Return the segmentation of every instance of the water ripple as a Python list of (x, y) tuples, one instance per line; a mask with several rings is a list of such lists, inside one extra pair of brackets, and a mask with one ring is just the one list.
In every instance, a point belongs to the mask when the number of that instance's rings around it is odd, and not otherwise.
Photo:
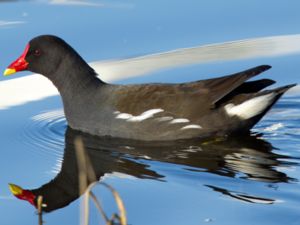
[(63, 110), (59, 109), (58, 110), (48, 111), (31, 117), (30, 121), (26, 124), (21, 135), (20, 139), (25, 143), (31, 147), (30, 149), (37, 152), (49, 155), (50, 154), (60, 158), (63, 154), (64, 144), (64, 135), (67, 124), (64, 115)]
[(299, 96), (295, 97), (285, 97), (279, 101), (279, 102), (270, 113), (268, 113), (265, 117), (260, 123), (256, 125), (255, 129), (252, 131), (263, 133), (265, 138), (269, 140), (298, 141), (300, 137), (300, 130), (299, 126), (300, 120), (300, 105)]

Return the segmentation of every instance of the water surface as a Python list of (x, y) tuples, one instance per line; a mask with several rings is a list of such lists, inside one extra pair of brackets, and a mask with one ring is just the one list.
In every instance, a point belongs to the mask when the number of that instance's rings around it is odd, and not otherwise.
[[(114, 187), (120, 194), (126, 206), (129, 224), (294, 224), (299, 224), (299, 190), (300, 108), (299, 95), (295, 93), (286, 96), (278, 102), (270, 113), (255, 127), (253, 136), (244, 139), (211, 141), (204, 144), (196, 142), (181, 143), (173, 147), (159, 146), (146, 146), (135, 143), (124, 143), (117, 141), (95, 139), (89, 136), (84, 136), (85, 145), (88, 149), (97, 177)], [(223, 5), (218, 0), (205, 3), (197, 1), (147, 2), (142, 1), (103, 2), (93, 1), (79, 5), (71, 2), (55, 1), (9, 1), (0, 4), (2, 11), (0, 18), (1, 41), (0, 46), (1, 57), (0, 64), (3, 69), (22, 52), (28, 40), (37, 35), (47, 33), (55, 34), (62, 37), (75, 47), (88, 62), (104, 59), (123, 58), (205, 44), (249, 38), (300, 33), (299, 2), (280, 3), (255, 1), (247, 2), (231, 1)], [(35, 209), (28, 203), (15, 198), (9, 193), (8, 183), (15, 183), (27, 189), (38, 189), (44, 185), (52, 194), (59, 183), (70, 193), (69, 198), (58, 189), (50, 199), (53, 209), (43, 217), (47, 224), (79, 224), (79, 203), (76, 177), (77, 173), (74, 160), (73, 131), (68, 130), (59, 96), (52, 95), (43, 99), (16, 104), (0, 110), (1, 172), (0, 204), (1, 224), (38, 224)], [(274, 68), (261, 76), (277, 80), (280, 85), (299, 82), (299, 54), (283, 56), (224, 62), (211, 63), (161, 71), (145, 76), (115, 81), (121, 83), (162, 82), (179, 82), (200, 79), (237, 72), (260, 64), (271, 64)], [(96, 186), (93, 191), (101, 200), (107, 212), (114, 212), (116, 208), (110, 193), (100, 186)], [(23, 95), (22, 84), (35, 89), (34, 83), (22, 83), (16, 87), (12, 86), (1, 97), (1, 101), (7, 101), (12, 95)], [(94, 207), (91, 207), (91, 224), (97, 224), (101, 219)], [(23, 73), (5, 79), (14, 79), (29, 73)], [(56, 200), (61, 200), (64, 204), (58, 204)], [(6, 80), (2, 77), (0, 83)]]

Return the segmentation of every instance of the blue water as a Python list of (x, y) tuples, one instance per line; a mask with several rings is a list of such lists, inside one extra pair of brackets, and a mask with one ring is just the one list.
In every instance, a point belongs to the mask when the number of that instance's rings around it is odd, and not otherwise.
[[(263, 133), (262, 142), (241, 140), (233, 144), (214, 142), (202, 147), (197, 146), (165, 151), (163, 155), (147, 151), (143, 147), (137, 148), (135, 152), (125, 152), (114, 146), (120, 158), (127, 166), (109, 169), (101, 168), (108, 173), (102, 179), (113, 186), (120, 194), (126, 207), (129, 224), (290, 224), (299, 224), (299, 197), (300, 117), (299, 96), (285, 96), (253, 131), (257, 133)], [(48, 33), (58, 35), (66, 40), (88, 61), (116, 58), (123, 58), (186, 47), (212, 43), (257, 37), (300, 33), (299, 23), (300, 19), (299, 9), (300, 3), (296, 1), (277, 3), (273, 1), (227, 1), (223, 3), (219, 1), (119, 1), (90, 1), (99, 5), (69, 5), (53, 4), (49, 1), (14, 1), (1, 3), (0, 28), (1, 37), (0, 46), (0, 64), (3, 69), (22, 52), (27, 42), (36, 35)], [(0, 204), (1, 224), (37, 224), (36, 210), (28, 203), (14, 198), (9, 191), (7, 183), (15, 183), (27, 189), (35, 189), (55, 178), (61, 167), (64, 157), (66, 124), (61, 110), (62, 106), (59, 96), (55, 96), (13, 107), (0, 111), (0, 139), (2, 155), (0, 162), (1, 177), (0, 186)], [(279, 81), (280, 85), (290, 83), (300, 83), (299, 54), (290, 56), (206, 64), (159, 72), (141, 77), (117, 81), (121, 83), (159, 82), (179, 82), (206, 78), (232, 73), (261, 64), (269, 64), (274, 67), (263, 76)], [(47, 224), (79, 224), (79, 200), (75, 200), (68, 206), (43, 215)], [(98, 185), (94, 191), (101, 200), (107, 212), (115, 211), (115, 205), (111, 195)], [(101, 219), (94, 207), (91, 208), (91, 224), (98, 224)], [(8, 78), (1, 78), (0, 82), (29, 74), (25, 72)], [(106, 154), (114, 166), (115, 155)], [(10, 96), (0, 96), (4, 99)], [(11, 92), (20, 92), (16, 89)]]

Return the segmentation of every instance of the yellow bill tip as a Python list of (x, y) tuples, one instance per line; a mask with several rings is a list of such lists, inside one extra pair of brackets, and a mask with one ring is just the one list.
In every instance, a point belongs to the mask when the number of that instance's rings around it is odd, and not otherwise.
[(20, 186), (13, 184), (9, 184), (9, 188), (12, 194), (14, 195), (18, 195), (22, 194), (23, 190)]
[(4, 72), (3, 75), (6, 76), (16, 73), (16, 70), (11, 68), (7, 68)]

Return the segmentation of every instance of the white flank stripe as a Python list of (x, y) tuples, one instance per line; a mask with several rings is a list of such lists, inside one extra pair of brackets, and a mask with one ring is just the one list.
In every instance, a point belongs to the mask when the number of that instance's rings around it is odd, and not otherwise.
[(130, 114), (126, 113), (121, 113), (116, 116), (117, 119), (124, 119), (130, 122), (139, 122), (149, 118), (153, 117), (153, 115), (158, 113), (164, 111), (163, 109), (150, 109), (137, 116), (134, 116)]
[(157, 121), (162, 122), (168, 121), (173, 119), (173, 117), (169, 116), (165, 117), (162, 117), (156, 118)]
[(186, 123), (191, 122), (187, 119), (183, 118), (177, 118), (179, 119), (174, 119), (171, 121), (170, 122), (171, 124), (178, 123)]
[(146, 111), (142, 113), (143, 114), (137, 116), (133, 116), (129, 119), (128, 120), (128, 121), (133, 122), (139, 122), (149, 118), (153, 117), (154, 114), (164, 111), (165, 110), (159, 109), (152, 109), (147, 111)]
[(188, 125), (181, 128), (181, 130), (190, 129), (201, 129), (203, 128), (199, 125), (193, 124), (189, 125)]
[(133, 116), (130, 114), (125, 113), (121, 113), (117, 115), (116, 118), (119, 119), (125, 119), (126, 120), (131, 118)]
[(274, 98), (276, 94), (275, 93), (271, 93), (269, 94), (253, 98), (235, 106), (234, 104), (228, 104), (224, 106), (225, 110), (229, 116), (237, 116), (242, 119), (248, 119), (255, 116), (259, 114), (269, 106)]
[(151, 115), (151, 116), (157, 113), (165, 111), (162, 109), (151, 109), (149, 110), (144, 112), (140, 115)]

